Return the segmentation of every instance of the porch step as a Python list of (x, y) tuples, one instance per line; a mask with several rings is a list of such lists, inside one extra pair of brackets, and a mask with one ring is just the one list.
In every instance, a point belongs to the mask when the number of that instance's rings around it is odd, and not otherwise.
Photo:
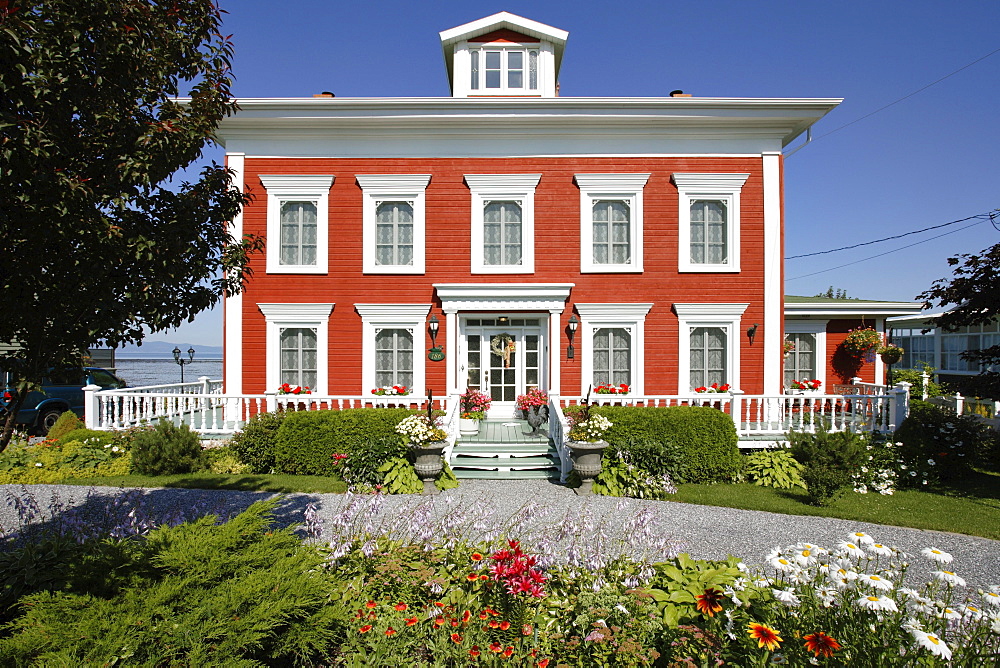
[(500, 479), (521, 479), (558, 478), (560, 474), (559, 459), (557, 451), (548, 439), (519, 443), (470, 441), (460, 439), (453, 450), (450, 465), (457, 478)]
[(503, 480), (546, 479), (558, 480), (560, 476), (558, 469), (552, 470), (543, 469), (527, 470), (479, 470), (473, 469), (460, 471), (453, 469), (457, 478), (462, 479), (496, 479)]

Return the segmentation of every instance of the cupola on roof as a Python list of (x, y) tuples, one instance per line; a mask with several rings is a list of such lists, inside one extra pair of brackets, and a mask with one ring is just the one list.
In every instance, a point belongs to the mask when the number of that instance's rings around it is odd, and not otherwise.
[(568, 32), (506, 12), (502, 12), (441, 32), (440, 37), (453, 97), (530, 97), (549, 98), (556, 97), (558, 74)]

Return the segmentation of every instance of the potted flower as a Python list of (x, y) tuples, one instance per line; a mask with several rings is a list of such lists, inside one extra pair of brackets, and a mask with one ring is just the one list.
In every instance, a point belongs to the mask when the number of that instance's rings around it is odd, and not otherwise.
[(792, 351), (794, 351), (796, 346), (794, 341), (785, 338), (783, 341), (783, 357), (786, 358), (789, 356)]
[(532, 431), (527, 435), (532, 437), (540, 435), (538, 429), (547, 417), (547, 413), (548, 397), (547, 393), (537, 388), (531, 388), (526, 394), (517, 396), (516, 405), (518, 410), (522, 411), (525, 418), (532, 427)]
[[(309, 386), (293, 386), (288, 383), (282, 383), (277, 390), (277, 395), (306, 395), (311, 394), (311, 390)], [(307, 410), (305, 402), (292, 402), (284, 401), (279, 403), (278, 408), (279, 411), (286, 410), (292, 411), (301, 410)]]
[(817, 379), (811, 380), (793, 380), (789, 383), (791, 388), (802, 392), (817, 392), (823, 382)]
[(899, 362), (905, 351), (904, 349), (891, 343), (888, 343), (879, 347), (877, 351), (884, 363), (890, 365)]
[(378, 396), (406, 396), (410, 394), (410, 390), (404, 385), (395, 385), (389, 386), (378, 387), (371, 390), (371, 394)]
[(725, 384), (713, 383), (709, 386), (705, 386), (694, 388), (694, 392), (699, 394), (706, 393), (723, 393), (728, 392), (731, 388), (730, 384), (726, 383)]
[(423, 495), (433, 495), (439, 492), (433, 483), (443, 469), (442, 455), (447, 444), (447, 433), (437, 425), (436, 420), (424, 415), (411, 415), (397, 424), (395, 431), (407, 438), (409, 446), (413, 449), (415, 456), (414, 470), (423, 483), (424, 488)]
[(629, 385), (622, 383), (618, 385), (610, 384), (611, 383), (599, 385), (593, 389), (596, 394), (622, 394), (620, 395), (628, 394), (630, 389)]
[(614, 424), (602, 415), (590, 415), (590, 404), (585, 401), (582, 409), (576, 417), (569, 432), (567, 445), (570, 449), (574, 469), (581, 481), (581, 485), (574, 491), (579, 495), (592, 495), (592, 483), (601, 470), (603, 450), (609, 446), (603, 438)]
[(882, 334), (869, 327), (850, 330), (841, 345), (845, 352), (854, 357), (859, 358), (864, 357), (875, 351), (882, 343)]
[(473, 435), (478, 433), (480, 425), (491, 405), (492, 400), (490, 396), (477, 389), (469, 388), (464, 394), (460, 395), (461, 405), (461, 411), (459, 421), (459, 431), (464, 435)]

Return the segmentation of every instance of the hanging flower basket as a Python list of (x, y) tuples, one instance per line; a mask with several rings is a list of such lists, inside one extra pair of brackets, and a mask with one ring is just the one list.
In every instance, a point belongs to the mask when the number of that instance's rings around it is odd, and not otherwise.
[(890, 365), (899, 362), (903, 355), (905, 350), (900, 347), (890, 343), (886, 345), (879, 347), (878, 352), (883, 362)]
[(860, 358), (874, 352), (882, 343), (882, 335), (878, 332), (871, 328), (860, 328), (849, 331), (847, 336), (841, 345), (845, 352), (854, 357)]

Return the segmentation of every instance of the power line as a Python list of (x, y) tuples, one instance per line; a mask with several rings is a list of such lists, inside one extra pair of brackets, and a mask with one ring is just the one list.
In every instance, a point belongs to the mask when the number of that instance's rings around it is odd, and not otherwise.
[(785, 259), (788, 260), (808, 257), (827, 254), (874, 244), (936, 229), (975, 219), (984, 220), (993, 220), (997, 214), (993, 211), (980, 214), (978, 214), (946, 223), (929, 227), (884, 238), (860, 243), (849, 246), (828, 250), (786, 257)]
[(808, 274), (787, 278), (786, 281), (796, 280), (832, 271), (870, 260), (903, 250), (952, 234), (963, 231), (987, 221), (983, 219), (979, 222), (964, 228), (953, 230), (892, 250), (887, 251), (865, 258)]
[[(920, 93), (937, 84), (974, 65), (982, 61), (999, 52), (1000, 52), (1000, 47), (983, 56), (928, 84), (902, 97), (858, 118), (810, 140), (803, 144), (797, 148), (802, 148), (807, 145), (828, 136), (876, 114)], [(791, 153), (785, 156), (791, 158)]]

